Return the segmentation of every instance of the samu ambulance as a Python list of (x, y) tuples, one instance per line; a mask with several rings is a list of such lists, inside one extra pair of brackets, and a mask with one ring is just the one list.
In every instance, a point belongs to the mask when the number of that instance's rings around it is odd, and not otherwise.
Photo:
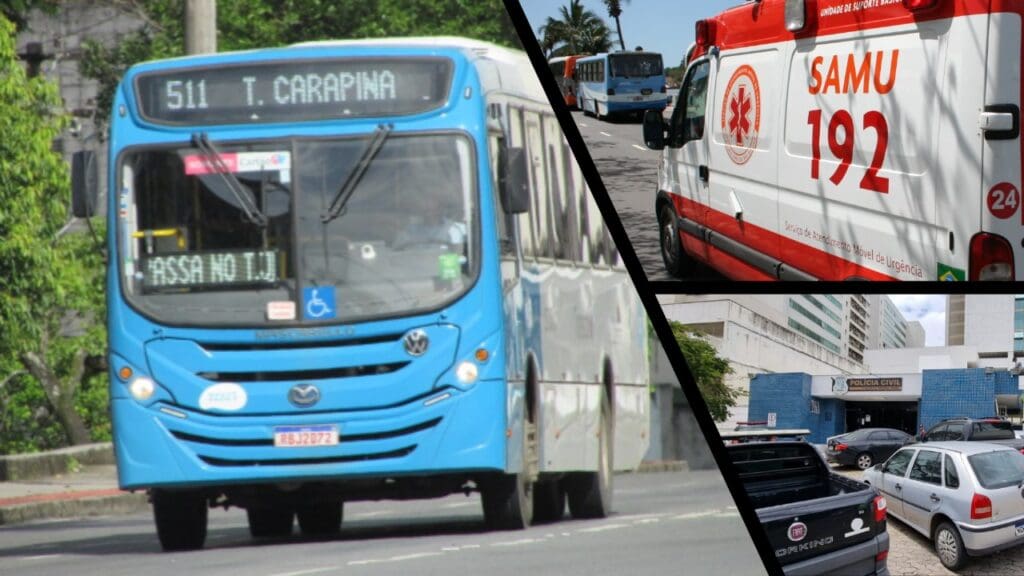
[(743, 280), (1015, 280), (1024, 276), (1024, 210), (1021, 206), (1020, 104), (1023, 0), (754, 0), (697, 23), (697, 35), (676, 109), (667, 125), (657, 113), (644, 117), (644, 138), (649, 148), (663, 150), (656, 204), (664, 263), (675, 275), (683, 275), (700, 260), (731, 278)]

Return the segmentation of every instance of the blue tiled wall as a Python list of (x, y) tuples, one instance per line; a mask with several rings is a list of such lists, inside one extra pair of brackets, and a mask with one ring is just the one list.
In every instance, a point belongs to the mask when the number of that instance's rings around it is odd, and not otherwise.
[(748, 413), (749, 421), (767, 421), (769, 412), (775, 412), (777, 420), (776, 428), (814, 428), (811, 421), (814, 416), (817, 424), (817, 415), (810, 414), (811, 384), (811, 375), (803, 373), (786, 373), (784, 374), (758, 374), (751, 381), (750, 388), (751, 392)]
[(845, 402), (840, 399), (818, 399), (820, 410), (820, 414), (816, 415), (812, 415), (812, 418), (817, 417), (817, 425), (811, 427), (812, 433), (812, 437), (808, 440), (815, 443), (824, 443), (828, 437), (844, 433), (846, 431), (845, 424)]
[(986, 374), (984, 369), (953, 369), (949, 370), (924, 370), (922, 380), (922, 397), (919, 410), (919, 423), (927, 429), (943, 419), (960, 416), (973, 417), (993, 416), (995, 412), (994, 402), (997, 380), (1001, 389), (1007, 389), (1009, 380), (1013, 380), (1013, 393), (1016, 393), (1016, 378), (1005, 372)]
[(1017, 397), (1021, 392), (1018, 387), (1018, 377), (1006, 371), (1001, 371), (993, 374), (995, 381), (995, 394), (1011, 394)]

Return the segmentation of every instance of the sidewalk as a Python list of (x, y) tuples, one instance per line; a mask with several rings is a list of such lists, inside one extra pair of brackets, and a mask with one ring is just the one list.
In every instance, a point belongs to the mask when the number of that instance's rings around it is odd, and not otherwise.
[[(143, 492), (130, 493), (119, 490), (112, 453), (106, 455), (111, 449), (109, 443), (38, 454), (0, 457), (0, 470), (7, 473), (0, 477), (0, 526), (42, 520), (126, 514), (149, 510), (148, 496)], [(650, 461), (641, 463), (636, 473), (681, 471), (686, 469), (685, 463), (677, 461)], [(79, 461), (108, 461), (112, 463), (80, 464)], [(17, 479), (3, 480), (12, 476)], [(16, 459), (16, 466), (10, 463)]]

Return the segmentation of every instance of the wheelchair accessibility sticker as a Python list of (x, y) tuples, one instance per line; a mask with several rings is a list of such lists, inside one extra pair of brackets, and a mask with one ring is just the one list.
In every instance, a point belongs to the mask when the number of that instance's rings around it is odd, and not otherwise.
[(324, 320), (336, 318), (335, 293), (335, 288), (332, 286), (322, 286), (320, 287), (308, 287), (303, 289), (303, 315), (305, 319), (312, 320)]

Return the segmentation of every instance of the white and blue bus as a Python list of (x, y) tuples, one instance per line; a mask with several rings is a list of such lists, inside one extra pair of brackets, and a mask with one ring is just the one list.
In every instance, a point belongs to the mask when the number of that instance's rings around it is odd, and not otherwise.
[(583, 113), (603, 118), (613, 114), (628, 113), (640, 116), (647, 110), (664, 110), (668, 104), (663, 63), (661, 54), (641, 51), (624, 51), (612, 53), (604, 53), (578, 59), (576, 63), (577, 77), (577, 102)]
[[(434, 497), (479, 491), (486, 524), (504, 530), (562, 517), (567, 503), (573, 517), (602, 517), (611, 506), (613, 471), (637, 467), (648, 442), (647, 335), (643, 310), (529, 61), (522, 53), (474, 40), (437, 38), (329, 42), (145, 63), (130, 68), (116, 92), (110, 138), (108, 318), (113, 434), (121, 488), (150, 491), (159, 539), (165, 550), (203, 547), (210, 506), (242, 506), (254, 537), (290, 534), (296, 519), (303, 534), (338, 532), (344, 501)], [(85, 212), (96, 196), (95, 184), (83, 177), (75, 181), (75, 205)]]

